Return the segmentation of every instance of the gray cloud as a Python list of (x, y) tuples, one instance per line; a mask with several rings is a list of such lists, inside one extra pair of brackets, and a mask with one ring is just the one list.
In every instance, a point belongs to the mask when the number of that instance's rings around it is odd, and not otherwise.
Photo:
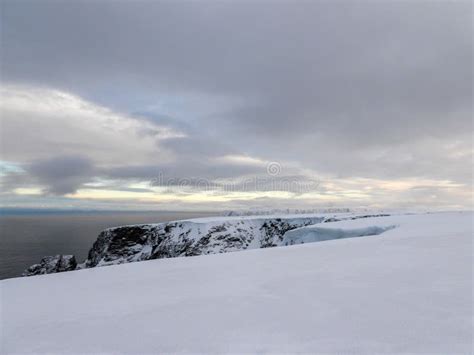
[(26, 166), (26, 171), (32, 178), (37, 180), (40, 185), (46, 186), (46, 192), (55, 195), (62, 195), (75, 192), (83, 184), (90, 181), (90, 179), (94, 174), (95, 167), (89, 159), (79, 156), (61, 156), (43, 161), (37, 161)]
[[(149, 178), (160, 169), (172, 177), (231, 178), (260, 173), (256, 166), (216, 164), (213, 159), (223, 155), (238, 154), (285, 162), (335, 177), (362, 177), (378, 179), (412, 178), (450, 180), (470, 186), (472, 179), (472, 2), (323, 2), (319, 1), (275, 2), (262, 1), (230, 2), (201, 1), (197, 2), (102, 2), (12, 1), (2, 2), (2, 77), (5, 82), (57, 88), (74, 93), (90, 101), (152, 122), (137, 131), (138, 135), (152, 138), (162, 131), (152, 125), (172, 127), (186, 136), (156, 141), (156, 152), (145, 153), (147, 147), (137, 150), (132, 161), (120, 162), (123, 151), (114, 155), (113, 149), (99, 163), (95, 157), (97, 148), (84, 144), (80, 151), (67, 147), (68, 154), (81, 154), (92, 159), (103, 176), (121, 179)], [(54, 193), (75, 190), (85, 179), (68, 177), (64, 185), (42, 171), (40, 164), (30, 172), (51, 186)], [(37, 158), (24, 146), (15, 149), (15, 160), (30, 161)], [(47, 150), (40, 158), (54, 157), (57, 141), (38, 145)], [(12, 142), (3, 150), (9, 152), (16, 143)]]

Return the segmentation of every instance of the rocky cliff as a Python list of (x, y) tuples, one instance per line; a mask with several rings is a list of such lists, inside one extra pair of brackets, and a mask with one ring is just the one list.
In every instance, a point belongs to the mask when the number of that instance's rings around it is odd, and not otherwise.
[[(328, 216), (303, 216), (261, 217), (223, 217), (196, 219), (155, 224), (133, 225), (107, 229), (101, 232), (89, 252), (86, 260), (77, 266), (73, 256), (63, 256), (47, 257), (42, 260), (40, 264), (33, 265), (24, 272), (23, 276), (28, 276), (102, 266), (154, 259), (221, 253), (250, 249), (273, 247), (283, 245), (283, 237), (287, 231), (323, 222), (339, 220)], [(369, 216), (347, 216), (342, 219), (363, 218)]]
[(302, 217), (298, 218), (223, 218), (172, 222), (150, 225), (141, 225), (129, 226), (107, 229), (101, 233), (89, 252), (88, 257), (82, 265), (87, 268), (91, 267), (154, 259), (220, 253), (249, 249), (271, 247), (280, 245), (286, 231), (296, 228), (322, 222), (325, 217)]

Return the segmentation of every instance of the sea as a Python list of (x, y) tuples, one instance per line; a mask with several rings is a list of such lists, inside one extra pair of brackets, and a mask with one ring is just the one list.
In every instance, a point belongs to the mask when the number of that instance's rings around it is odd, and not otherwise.
[(0, 210), (0, 279), (19, 277), (23, 271), (31, 265), (39, 262), (45, 256), (59, 254), (74, 254), (78, 262), (82, 262), (86, 257), (89, 250), (100, 232), (106, 228), (124, 225), (166, 222), (170, 221), (193, 218), (214, 216), (220, 214), (215, 212), (198, 212), (154, 211), (150, 212), (136, 211), (53, 211), (17, 210)]

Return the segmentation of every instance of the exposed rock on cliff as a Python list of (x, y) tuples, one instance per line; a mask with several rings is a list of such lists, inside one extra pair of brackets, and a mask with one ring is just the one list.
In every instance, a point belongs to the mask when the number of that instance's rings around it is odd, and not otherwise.
[(285, 232), (292, 229), (322, 222), (325, 217), (302, 217), (298, 218), (248, 218), (204, 220), (202, 222), (198, 220), (182, 221), (148, 225), (136, 225), (107, 229), (101, 233), (91, 249), (86, 260), (83, 265), (87, 268), (91, 267), (154, 259), (220, 253), (242, 250), (276, 246), (281, 244)]
[(145, 260), (230, 252), (248, 249), (264, 248), (284, 245), (283, 240), (285, 233), (294, 229), (325, 222), (346, 219), (366, 218), (370, 215), (356, 216), (344, 216), (337, 219), (324, 216), (299, 215), (299, 216), (265, 217), (222, 217), (177, 221), (165, 223), (125, 226), (107, 229), (100, 233), (89, 252), (86, 260), (78, 266), (73, 256), (56, 256), (44, 258), (40, 264), (35, 264), (25, 271), (23, 275), (27, 276), (101, 266), (119, 264)]
[(77, 266), (76, 258), (72, 255), (56, 255), (54, 256), (48, 256), (43, 258), (39, 264), (35, 264), (29, 267), (21, 276), (31, 276), (43, 274), (55, 273), (75, 270)]

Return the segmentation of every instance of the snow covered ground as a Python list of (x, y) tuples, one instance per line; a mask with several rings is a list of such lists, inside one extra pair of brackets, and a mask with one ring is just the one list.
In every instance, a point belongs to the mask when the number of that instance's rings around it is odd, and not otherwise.
[(378, 235), (239, 252), (183, 258), (165, 259), (1, 281), (1, 353), (76, 353), (175, 353), (179, 352), (210, 353), (306, 352), (315, 353), (472, 353), (472, 223), (474, 215), (466, 212), (395, 216), (344, 221), (325, 224), (337, 229), (358, 229), (382, 225), (398, 226)]

